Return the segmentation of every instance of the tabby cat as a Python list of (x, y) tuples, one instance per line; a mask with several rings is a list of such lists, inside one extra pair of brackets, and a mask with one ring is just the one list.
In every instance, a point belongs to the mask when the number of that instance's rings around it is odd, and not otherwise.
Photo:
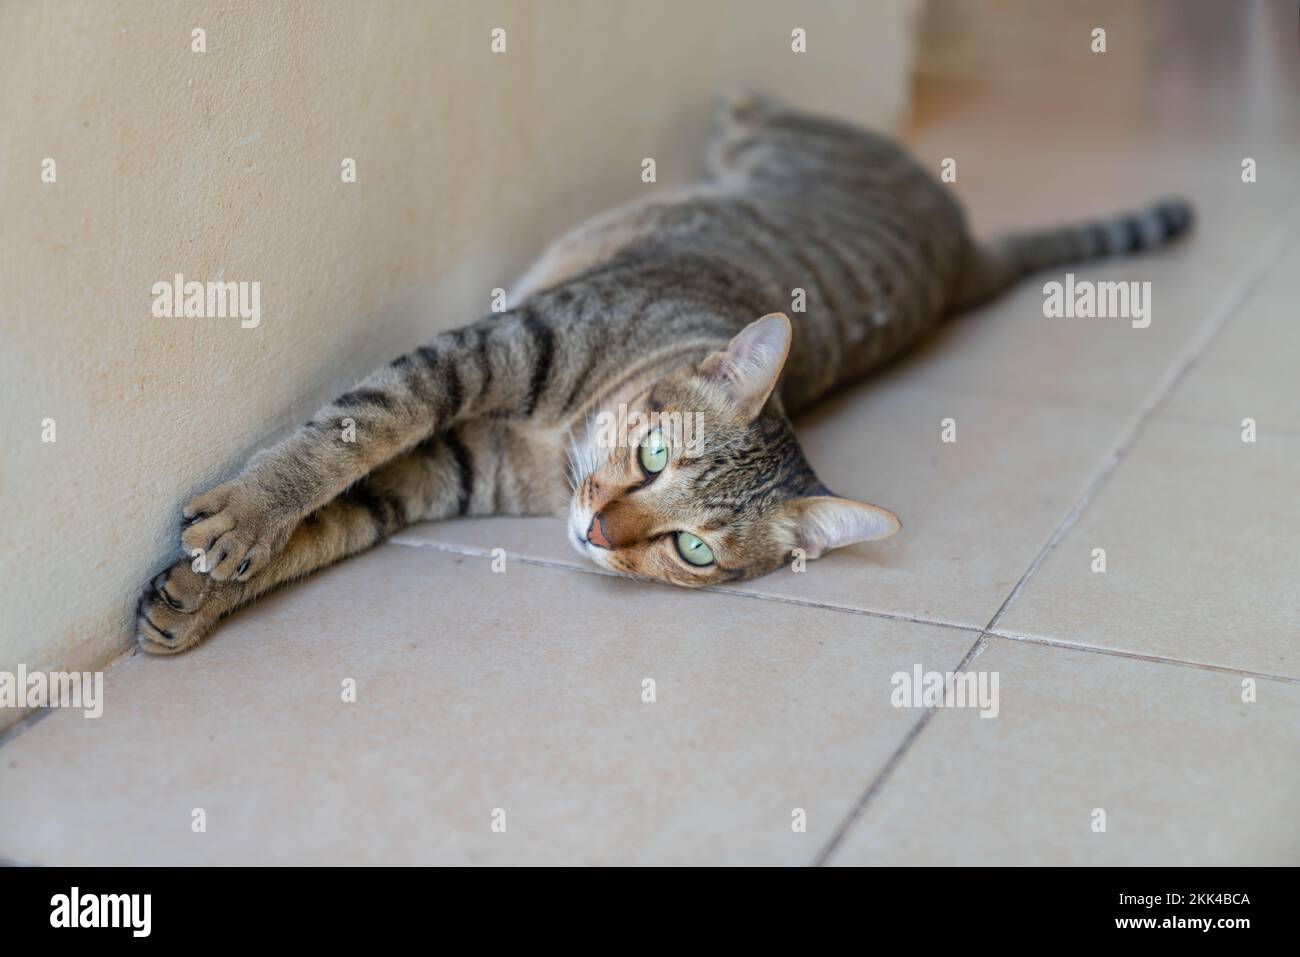
[[(892, 535), (900, 524), (888, 509), (835, 496), (820, 482), (799, 448), (789, 418), (898, 355), (945, 317), (987, 299), (1035, 269), (1161, 245), (1190, 226), (1190, 208), (1174, 201), (1100, 223), (1011, 236), (993, 245), (976, 244), (951, 193), (888, 138), (786, 108), (762, 97), (723, 100), (707, 157), (708, 181), (671, 197), (659, 197), (598, 217), (555, 242), (523, 278), (508, 311), (441, 335), (368, 377), (282, 441), (252, 457), (240, 475), (192, 499), (183, 509), (183, 558), (150, 582), (138, 608), (137, 639), (148, 652), (174, 653), (195, 645), (224, 614), (278, 585), (370, 547), (409, 523), (467, 515), (568, 515), (568, 536), (579, 553), (608, 570), (693, 587), (751, 578), (779, 569), (798, 550), (811, 559), (829, 549)], [(626, 441), (612, 441), (592, 424), (621, 408), (632, 413)], [(790, 319), (779, 311), (797, 287), (805, 291), (807, 308)], [(688, 444), (681, 430), (692, 420), (704, 423)], [(350, 442), (344, 419), (356, 422)]]

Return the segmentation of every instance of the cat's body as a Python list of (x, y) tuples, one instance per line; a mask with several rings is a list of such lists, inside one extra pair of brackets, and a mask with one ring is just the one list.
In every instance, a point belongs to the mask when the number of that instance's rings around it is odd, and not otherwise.
[[(407, 523), (463, 515), (567, 514), (574, 547), (609, 569), (694, 586), (761, 575), (787, 562), (796, 547), (812, 558), (827, 548), (891, 534), (899, 525), (886, 510), (830, 496), (805, 461), (786, 419), (909, 348), (945, 316), (989, 297), (1028, 271), (1068, 261), (1156, 246), (1182, 231), (1191, 219), (1187, 208), (1174, 203), (1102, 224), (1013, 237), (989, 248), (975, 243), (950, 192), (886, 138), (750, 98), (726, 103), (709, 154), (711, 181), (678, 195), (651, 200), (600, 217), (553, 244), (513, 292), (511, 310), (439, 337), (375, 373), (281, 443), (255, 456), (239, 476), (188, 503), (181, 539), (187, 557), (153, 580), (140, 602), (137, 637), (148, 651), (175, 652), (200, 641), (220, 616), (275, 586), (371, 546)], [(663, 427), (644, 427), (616, 446), (597, 439), (592, 420), (619, 408), (664, 414)], [(672, 414), (700, 417), (705, 433), (686, 443)], [(804, 312), (754, 319), (790, 307), (802, 289)]]

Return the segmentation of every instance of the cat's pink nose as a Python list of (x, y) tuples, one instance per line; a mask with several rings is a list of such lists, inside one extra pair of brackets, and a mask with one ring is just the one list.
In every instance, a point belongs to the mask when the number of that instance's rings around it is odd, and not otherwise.
[(609, 549), (612, 547), (604, 535), (600, 520), (599, 513), (593, 517), (590, 527), (587, 532), (587, 539), (590, 543), (602, 548)]

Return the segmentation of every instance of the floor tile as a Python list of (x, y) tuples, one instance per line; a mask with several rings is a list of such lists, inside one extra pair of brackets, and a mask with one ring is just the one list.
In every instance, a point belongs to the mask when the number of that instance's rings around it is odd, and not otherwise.
[[(982, 628), (1001, 604), (1102, 463), (1126, 419), (1114, 413), (1037, 400), (939, 392), (893, 379), (843, 394), (798, 425), (802, 444), (819, 475), (835, 492), (882, 504), (899, 514), (904, 530), (889, 540), (846, 548), (807, 564), (803, 574), (786, 569), (727, 590)], [(482, 550), (497, 548), (549, 561), (586, 565), (568, 544), (559, 520), (494, 520), (426, 524), (403, 532), (403, 540), (423, 540)], [(956, 442), (941, 442), (942, 421), (955, 419)]]
[[(1044, 143), (1032, 122), (1019, 125), (991, 139), (980, 117), (985, 105), (967, 117), (922, 130), (913, 138), (924, 159), (936, 168), (944, 156), (959, 160), (958, 182), (952, 185), (978, 234), (985, 236), (1087, 220), (1143, 206), (1158, 198), (1179, 195), (1189, 200), (1197, 213), (1194, 231), (1174, 246), (1141, 256), (1065, 265), (1028, 277), (1004, 296), (944, 329), (908, 367), (917, 380), (941, 387), (1047, 397), (1118, 409), (1134, 409), (1205, 321), (1232, 303), (1237, 282), (1273, 250), (1294, 218), (1299, 186), (1280, 171), (1300, 164), (1300, 149), (1293, 143), (1247, 143), (1267, 149), (1268, 155), (1245, 144), (1224, 144), (1195, 135), (1153, 131), (1101, 136), (1095, 128), (1068, 129)], [(1043, 283), (1062, 280), (1067, 272), (1081, 281), (1151, 282), (1151, 325), (1136, 329), (1126, 320), (1045, 318)], [(1251, 149), (1272, 173), (1254, 184), (1240, 182), (1241, 150)]]
[(1250, 296), (1206, 347), (1189, 372), (1155, 413), (1160, 417), (1214, 425), (1241, 431), (1243, 419), (1252, 418), (1260, 436), (1282, 433), (1300, 437), (1300, 395), (1297, 391), (1296, 373), (1300, 368), (1300, 315), (1294, 290), (1295, 278), (1300, 268), (1300, 243), (1296, 243), (1273, 266)]
[[(890, 675), (919, 661), (937, 669), (953, 668), (972, 643), (965, 632), (510, 563), (497, 575), (488, 561), (390, 544), (239, 612), (199, 649), (174, 659), (135, 657), (106, 673), (105, 714), (95, 721), (61, 710), (30, 726), (0, 748), (0, 858), (49, 864), (429, 863), (808, 863), (914, 724), (918, 714), (889, 705)], [(656, 680), (656, 703), (642, 703), (643, 678)], [(506, 833), (490, 830), (494, 808), (506, 810)], [(807, 833), (791, 830), (795, 807), (807, 812)], [(195, 807), (206, 812), (206, 832), (190, 830)], [(346, 678), (356, 679), (357, 701), (341, 701)]]
[[(1250, 263), (1229, 267), (1210, 260), (1188, 247), (1161, 257), (1068, 267), (1036, 275), (991, 304), (945, 325), (917, 354), (906, 361), (898, 372), (916, 382), (941, 390), (1041, 398), (1119, 412), (1135, 411), (1152, 393), (1168, 369), (1182, 358), (1204, 328), (1239, 302), (1251, 272)], [(1149, 283), (1150, 313), (1146, 328), (1135, 327), (1131, 319), (1045, 317), (1044, 283), (1064, 282), (1068, 272), (1076, 283)]]
[[(958, 163), (958, 180), (950, 185), (963, 204), (975, 235), (985, 237), (1087, 221), (1146, 206), (1159, 199), (1180, 197), (1191, 203), (1196, 217), (1193, 232), (1172, 248), (1123, 261), (1176, 263), (1194, 255), (1222, 265), (1240, 265), (1256, 252), (1260, 238), (1286, 218), (1288, 208), (1300, 195), (1300, 187), (1289, 173), (1300, 156), (1300, 133), (1281, 138), (1247, 132), (1234, 139), (1221, 131), (1115, 130), (1083, 125), (1071, 129), (1056, 122), (1051, 140), (1045, 140), (1031, 110), (1024, 110), (1025, 120), (991, 138), (986, 130), (990, 112), (1022, 109), (1015, 99), (988, 101), (962, 117), (917, 132), (908, 141), (923, 163), (938, 171), (941, 160), (950, 157)], [(1257, 180), (1244, 183), (1242, 161), (1247, 157), (1256, 160)]]
[[(1260, 679), (1252, 703), (1244, 702), (1241, 676), (994, 638), (970, 668), (998, 675), (998, 714), (987, 720), (973, 709), (939, 708), (830, 859), (833, 864), (978, 865), (1296, 865), (1300, 857), (1300, 685)], [(1096, 808), (1105, 812), (1105, 832), (1093, 830)]]
[[(1300, 527), (1300, 438), (1265, 434), (1255, 444), (1243, 443), (1239, 428), (1199, 426), (1151, 419), (1078, 520), (1040, 566), (998, 625), (1009, 632), (1067, 639), (1098, 647), (1300, 678), (1300, 581), (1296, 574), (1297, 547), (1290, 532)], [(1097, 548), (1105, 549), (1105, 572), (1092, 571)]]

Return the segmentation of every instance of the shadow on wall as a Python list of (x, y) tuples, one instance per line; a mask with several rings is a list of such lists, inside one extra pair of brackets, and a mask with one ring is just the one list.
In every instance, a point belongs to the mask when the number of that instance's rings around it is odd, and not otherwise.
[[(6, 624), (0, 639), (0, 670), (98, 668), (129, 646), (128, 620), (140, 583), (175, 555), (178, 512), (186, 497), (229, 473), (251, 452), (365, 373), (439, 330), (473, 320), (551, 236), (592, 212), (695, 177), (711, 95), (721, 87), (767, 88), (798, 104), (885, 127), (898, 126), (908, 84), (910, 2), (855, 4), (570, 2), (546, 12), (525, 2), (263, 4), (250, 1), (180, 4), (13, 4), (0, 45), (0, 113), (6, 117), (0, 161), (0, 276), (8, 313), (0, 334), (4, 417), (0, 568)], [(154, 286), (179, 276), (185, 280), (259, 283), (260, 320), (154, 316)], [(658, 183), (641, 183), (644, 157), (656, 158)], [(806, 53), (792, 51), (793, 30), (806, 31)], [(504, 30), (504, 51), (491, 50), (493, 29)]]

